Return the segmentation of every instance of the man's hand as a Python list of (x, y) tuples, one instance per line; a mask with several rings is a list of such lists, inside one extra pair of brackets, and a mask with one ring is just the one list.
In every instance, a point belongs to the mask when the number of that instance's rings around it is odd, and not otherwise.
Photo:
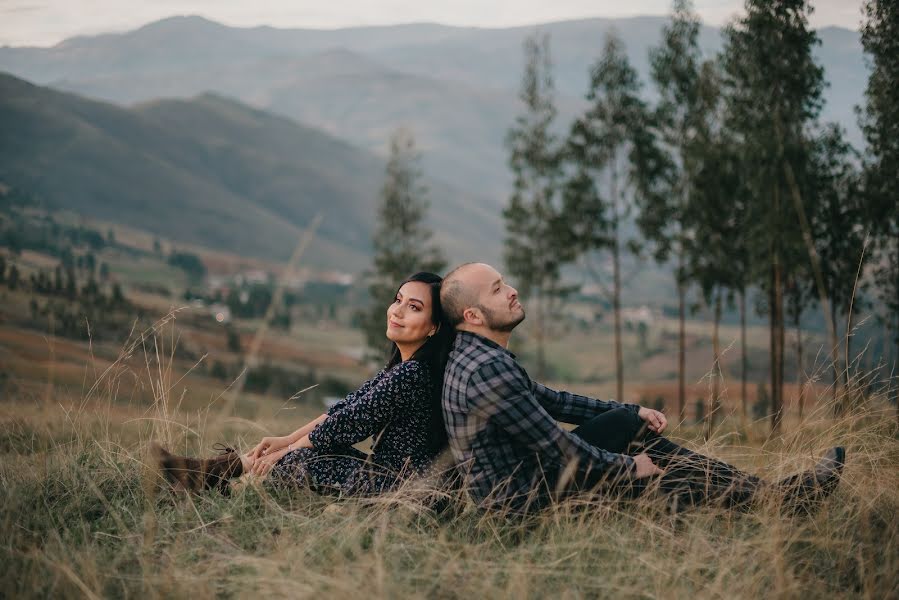
[(640, 407), (638, 415), (642, 420), (646, 422), (650, 430), (658, 434), (662, 433), (667, 426), (667, 420), (665, 416), (662, 412), (644, 407)]
[(636, 468), (635, 478), (642, 478), (651, 476), (664, 474), (664, 471), (658, 468), (647, 454), (644, 452), (633, 456)]

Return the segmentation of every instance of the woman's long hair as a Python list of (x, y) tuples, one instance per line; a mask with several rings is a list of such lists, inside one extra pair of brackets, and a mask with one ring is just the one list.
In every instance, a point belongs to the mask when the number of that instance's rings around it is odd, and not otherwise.
[[(419, 282), (427, 284), (431, 292), (431, 321), (438, 328), (409, 359), (418, 361), (428, 368), (431, 385), (430, 403), (432, 428), (430, 435), (436, 450), (442, 450), (448, 443), (442, 412), (442, 392), (445, 367), (454, 338), (454, 329), (445, 320), (440, 301), (440, 288), (443, 278), (430, 272), (418, 272), (407, 279), (398, 286), (397, 291), (405, 284), (411, 282)], [(386, 366), (388, 370), (403, 361), (397, 344), (391, 342), (390, 358)]]

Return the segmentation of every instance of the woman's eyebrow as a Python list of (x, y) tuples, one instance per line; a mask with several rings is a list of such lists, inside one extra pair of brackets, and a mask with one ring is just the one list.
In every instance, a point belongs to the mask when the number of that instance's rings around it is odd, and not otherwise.
[(418, 302), (418, 303), (423, 305), (424, 304), (422, 300), (415, 298), (411, 298), (410, 296), (409, 301), (412, 302)]

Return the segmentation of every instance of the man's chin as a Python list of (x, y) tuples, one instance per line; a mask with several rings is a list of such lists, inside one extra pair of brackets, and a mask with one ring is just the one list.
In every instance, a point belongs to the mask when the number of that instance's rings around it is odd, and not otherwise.
[(522, 309), (520, 316), (519, 316), (508, 322), (492, 328), (498, 331), (505, 332), (510, 332), (514, 330), (520, 323), (524, 321), (525, 317), (524, 311)]

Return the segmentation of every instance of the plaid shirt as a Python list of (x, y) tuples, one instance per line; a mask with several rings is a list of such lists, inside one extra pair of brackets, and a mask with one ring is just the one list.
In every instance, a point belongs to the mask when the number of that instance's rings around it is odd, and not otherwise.
[(515, 359), (515, 355), (492, 341), (473, 333), (463, 331), (458, 333), (446, 367), (443, 391), (443, 411), (452, 452), (465, 477), (466, 487), (476, 502), (483, 507), (500, 506), (521, 509), (536, 501), (538, 505), (547, 499), (564, 473), (578, 479), (598, 469), (612, 475), (628, 475), (635, 469), (633, 458), (594, 447), (559, 426), (556, 420), (579, 424), (605, 411), (623, 406), (638, 411), (638, 406), (594, 399), (565, 392), (558, 392), (533, 381)]

